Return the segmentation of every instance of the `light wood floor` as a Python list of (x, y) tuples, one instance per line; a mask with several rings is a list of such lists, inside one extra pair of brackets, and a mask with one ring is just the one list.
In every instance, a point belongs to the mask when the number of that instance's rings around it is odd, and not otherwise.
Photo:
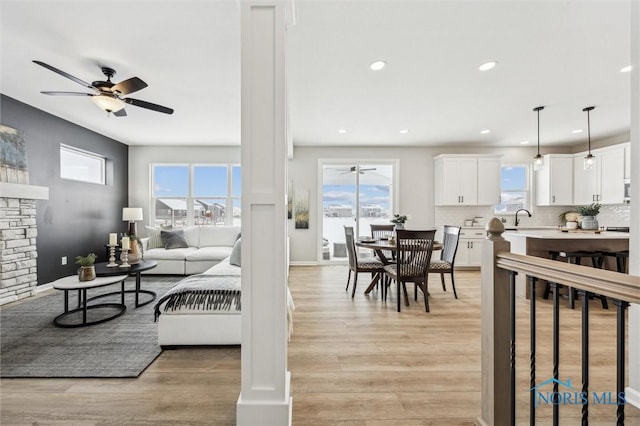
[[(290, 286), (296, 305), (293, 337), (289, 347), (289, 369), (292, 375), (293, 425), (387, 426), (438, 425), (471, 425), (480, 411), (480, 339), (479, 272), (457, 272), (458, 301), (454, 299), (450, 287), (443, 293), (436, 275), (431, 278), (431, 313), (426, 313), (421, 299), (397, 314), (394, 294), (384, 305), (375, 290), (368, 296), (363, 295), (368, 276), (362, 273), (355, 300), (345, 292), (346, 267), (293, 267), (290, 274)], [(238, 347), (184, 348), (166, 351), (137, 379), (4, 379), (0, 384), (0, 425), (235, 425), (235, 405), (240, 389), (240, 352)], [(600, 309), (596, 300), (592, 305), (592, 346), (591, 390), (615, 391), (615, 313)], [(572, 311), (563, 306), (561, 313), (562, 341), (560, 376), (580, 387), (580, 334), (579, 309)], [(518, 389), (518, 423), (528, 424), (528, 303), (518, 301)], [(541, 381), (551, 377), (550, 302), (544, 301), (538, 305), (538, 376)], [(615, 424), (615, 406), (591, 406), (591, 425)], [(561, 407), (562, 424), (578, 424), (579, 407)], [(627, 425), (640, 425), (640, 411), (627, 405)], [(540, 406), (537, 410), (538, 424), (550, 424), (551, 409)]]

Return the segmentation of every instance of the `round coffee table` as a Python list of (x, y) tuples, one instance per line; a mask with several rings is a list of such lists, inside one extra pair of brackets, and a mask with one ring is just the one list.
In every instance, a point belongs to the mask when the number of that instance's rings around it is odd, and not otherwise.
[[(143, 260), (138, 263), (125, 268), (119, 266), (113, 267), (107, 267), (107, 262), (96, 263), (95, 265), (96, 277), (105, 277), (126, 274), (135, 276), (136, 282), (135, 289), (129, 290), (124, 290), (125, 293), (135, 293), (135, 308), (141, 307), (154, 301), (157, 296), (155, 292), (141, 289), (141, 272), (143, 272), (154, 268), (158, 265), (156, 261), (147, 261)], [(151, 298), (139, 304), (139, 293), (149, 294)], [(96, 296), (90, 300), (115, 294), (118, 292), (113, 292), (107, 294)]]
[[(124, 302), (124, 281), (129, 275), (120, 273), (122, 274), (105, 277), (98, 277), (90, 281), (79, 281), (78, 276), (76, 275), (61, 278), (51, 283), (53, 288), (64, 291), (64, 312), (53, 319), (54, 325), (65, 328), (74, 328), (87, 326), (102, 323), (113, 319), (123, 314), (126, 310), (126, 306)], [(87, 299), (87, 290), (114, 284), (121, 283), (121, 291), (112, 293), (121, 293), (121, 303), (105, 303), (90, 305), (87, 304), (91, 299)], [(87, 321), (87, 311), (102, 308), (109, 308), (116, 309), (116, 314), (93, 321)], [(76, 309), (69, 310), (69, 291), (78, 290), (78, 305)], [(61, 320), (78, 312), (82, 312), (82, 322), (70, 323), (61, 322)]]

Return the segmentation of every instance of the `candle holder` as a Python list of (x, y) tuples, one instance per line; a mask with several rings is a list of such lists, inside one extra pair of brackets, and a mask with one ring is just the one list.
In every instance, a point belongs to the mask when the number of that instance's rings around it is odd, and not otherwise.
[(109, 244), (109, 252), (110, 256), (109, 259), (109, 263), (105, 266), (110, 267), (115, 267), (119, 265), (114, 261), (116, 260), (115, 255), (115, 251), (116, 245)]
[(124, 249), (122, 249), (122, 257), (121, 255), (122, 264), (119, 265), (120, 268), (128, 268), (132, 266), (128, 263), (128, 250)]

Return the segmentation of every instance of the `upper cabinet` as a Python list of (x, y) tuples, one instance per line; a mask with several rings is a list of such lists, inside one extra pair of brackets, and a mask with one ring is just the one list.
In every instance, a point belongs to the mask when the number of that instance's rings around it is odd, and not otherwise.
[(441, 155), (434, 157), (435, 185), (435, 205), (440, 206), (485, 205), (499, 204), (500, 192), (500, 156), (464, 155), (455, 155)]
[(586, 153), (580, 154), (574, 157), (574, 204), (589, 204), (593, 203), (606, 204), (620, 204), (624, 202), (625, 149), (625, 145), (617, 145), (615, 146), (591, 151), (596, 158), (596, 167), (591, 170), (583, 170), (583, 158)]
[(535, 172), (535, 185), (536, 205), (541, 206), (551, 206), (556, 205), (560, 206), (573, 204), (573, 183), (574, 175), (573, 171), (574, 165), (574, 156), (569, 154), (548, 154), (544, 156), (544, 169)]

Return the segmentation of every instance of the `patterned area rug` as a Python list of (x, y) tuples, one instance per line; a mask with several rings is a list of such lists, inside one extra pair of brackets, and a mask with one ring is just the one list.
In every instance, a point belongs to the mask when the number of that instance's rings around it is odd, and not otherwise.
[[(78, 328), (60, 328), (53, 325), (52, 319), (64, 311), (64, 292), (51, 289), (50, 294), (30, 299), (8, 307), (0, 308), (0, 377), (138, 377), (162, 351), (157, 342), (157, 325), (154, 321), (153, 309), (156, 301), (138, 308), (134, 308), (134, 294), (127, 294), (125, 300), (128, 309), (122, 316), (101, 324)], [(157, 300), (181, 278), (176, 276), (146, 276), (142, 275), (142, 289), (157, 292)], [(88, 297), (119, 290), (118, 284), (88, 291)], [(119, 303), (120, 295), (105, 297), (90, 303)], [(70, 292), (70, 310), (77, 305), (76, 292)], [(131, 276), (126, 283), (126, 289), (135, 288), (135, 280)], [(94, 314), (110, 315), (107, 309), (98, 309)], [(141, 293), (139, 301), (143, 302), (152, 296)]]

